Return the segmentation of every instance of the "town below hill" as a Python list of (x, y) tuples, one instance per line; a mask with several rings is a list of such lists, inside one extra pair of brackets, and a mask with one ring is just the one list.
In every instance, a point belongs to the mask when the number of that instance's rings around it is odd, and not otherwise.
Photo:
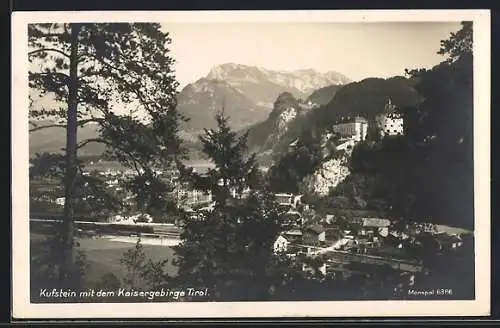
[[(284, 194), (276, 194), (275, 198), (281, 210), (281, 232), (273, 244), (272, 251), (278, 255), (285, 255), (303, 272), (318, 277), (335, 277), (340, 280), (360, 278), (364, 279), (372, 272), (383, 272), (388, 276), (398, 276), (402, 287), (413, 284), (420, 286), (425, 282), (426, 276), (439, 274), (434, 267), (424, 260), (428, 254), (447, 256), (453, 253), (460, 254), (462, 247), (472, 239), (472, 231), (426, 222), (416, 222), (398, 228), (397, 223), (379, 213), (373, 211), (361, 210), (346, 212), (324, 209), (320, 211), (305, 201), (302, 195)], [(197, 202), (185, 208), (184, 215), (178, 217), (171, 223), (154, 223), (153, 217), (137, 215), (128, 217), (118, 216), (109, 217), (106, 221), (93, 222), (82, 217), (75, 222), (79, 239), (104, 239), (110, 242), (121, 243), (136, 243), (138, 237), (146, 245), (174, 248), (180, 243), (184, 224), (189, 220), (204, 221), (213, 209), (210, 204), (211, 200), (200, 194)], [(42, 234), (52, 230), (59, 221), (56, 217), (49, 219), (41, 215), (37, 219), (32, 212), (31, 233)], [(403, 289), (392, 291), (391, 298), (412, 298), (407, 295), (401, 295)]]

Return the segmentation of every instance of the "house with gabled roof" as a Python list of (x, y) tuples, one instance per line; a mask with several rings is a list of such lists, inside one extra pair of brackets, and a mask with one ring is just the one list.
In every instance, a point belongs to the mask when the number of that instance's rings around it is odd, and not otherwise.
[(389, 228), (391, 224), (391, 220), (380, 218), (368, 218), (364, 217), (366, 218), (361, 218), (361, 228), (359, 234), (364, 235), (377, 234), (386, 237), (389, 235)]
[(288, 147), (289, 147), (289, 151), (292, 151), (296, 149), (299, 141), (298, 137), (297, 139), (296, 139), (292, 142), (290, 143)]
[(462, 246), (463, 242), (461, 237), (458, 235), (452, 235), (445, 233), (440, 233), (435, 235), (436, 240), (441, 250), (450, 249), (454, 249)]
[(273, 251), (275, 254), (282, 253), (286, 252), (288, 250), (288, 246), (290, 242), (288, 240), (283, 234), (280, 234), (275, 241), (273, 245)]
[(322, 226), (318, 224), (313, 224), (308, 226), (303, 229), (303, 242), (306, 244), (316, 244), (320, 242), (324, 242), (326, 239), (326, 229)]

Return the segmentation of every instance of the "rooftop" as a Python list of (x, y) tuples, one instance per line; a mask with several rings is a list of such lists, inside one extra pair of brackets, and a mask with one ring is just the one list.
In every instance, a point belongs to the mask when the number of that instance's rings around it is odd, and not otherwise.
[(391, 223), (391, 221), (387, 219), (377, 218), (362, 218), (362, 223), (363, 227), (379, 227), (377, 228), (389, 227)]
[(287, 231), (283, 234), (290, 236), (301, 236), (302, 234), (303, 233), (299, 230), (291, 230)]
[(350, 123), (368, 123), (368, 120), (365, 118), (361, 116), (357, 116), (353, 117), (349, 116), (343, 116), (336, 120), (335, 125)]
[(436, 235), (435, 236), (439, 242), (444, 243), (452, 243), (462, 241), (462, 240), (459, 236), (455, 235), (451, 235), (444, 233), (440, 233)]
[(305, 228), (306, 231), (312, 231), (318, 234), (319, 234), (325, 231), (325, 228), (322, 226), (318, 224), (314, 224)]

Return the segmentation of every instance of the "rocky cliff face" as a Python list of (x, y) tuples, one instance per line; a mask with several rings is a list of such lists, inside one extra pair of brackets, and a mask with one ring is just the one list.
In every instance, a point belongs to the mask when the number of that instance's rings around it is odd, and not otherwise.
[(266, 120), (254, 126), (249, 129), (249, 145), (251, 146), (256, 145), (259, 150), (264, 151), (272, 149), (275, 144), (281, 139), (283, 135), (287, 133), (290, 123), (297, 119), (307, 111), (299, 103), (297, 99), (290, 92), (285, 92), (280, 94), (274, 103), (273, 109)]
[(309, 193), (316, 194), (320, 196), (327, 196), (331, 188), (334, 188), (346, 178), (351, 173), (345, 163), (345, 158), (341, 159), (331, 159), (325, 162), (312, 174), (306, 177), (303, 181), (303, 189)]
[[(348, 177), (350, 173), (350, 171), (347, 164), (352, 152), (352, 146), (346, 148), (343, 152), (341, 156), (334, 158), (327, 159), (311, 174), (305, 177), (302, 182), (302, 186), (303, 192), (314, 194), (321, 196), (327, 196), (332, 188), (334, 188)], [(344, 145), (339, 145), (338, 149), (342, 147)]]
[(274, 107), (268, 119), (271, 123), (273, 127), (270, 135), (267, 140), (266, 144), (270, 144), (264, 147), (269, 148), (286, 133), (289, 125), (295, 119), (302, 114), (302, 109), (298, 102), (291, 93), (286, 92), (279, 95), (274, 104)]

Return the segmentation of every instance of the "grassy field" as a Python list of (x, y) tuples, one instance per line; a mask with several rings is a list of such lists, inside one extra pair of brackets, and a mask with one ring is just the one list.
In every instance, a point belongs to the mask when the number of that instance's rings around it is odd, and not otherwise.
[[(85, 252), (89, 264), (89, 268), (86, 279), (89, 283), (97, 281), (105, 274), (109, 272), (114, 273), (118, 278), (123, 278), (125, 271), (125, 267), (119, 262), (125, 252), (135, 246), (134, 243), (120, 242), (103, 239), (83, 239), (78, 241), (80, 242), (80, 249)], [(167, 259), (169, 262), (166, 267), (166, 271), (171, 275), (176, 274), (176, 267), (171, 263), (175, 256), (173, 249), (169, 247), (150, 245), (143, 245), (143, 249), (147, 257), (153, 261), (157, 261)]]
[[(85, 280), (90, 286), (96, 283), (107, 273), (114, 273), (118, 278), (122, 279), (126, 273), (126, 268), (119, 262), (126, 251), (135, 247), (136, 238), (130, 238), (130, 242), (113, 241), (105, 238), (85, 238), (78, 239), (79, 245), (78, 249), (84, 252), (89, 266), (87, 271)], [(143, 244), (143, 250), (149, 260), (157, 261), (167, 259), (166, 272), (170, 275), (175, 275), (177, 270), (172, 261), (175, 257), (174, 251), (171, 247)], [(31, 243), (37, 243), (44, 239), (42, 235), (36, 234), (32, 234), (31, 239)]]

